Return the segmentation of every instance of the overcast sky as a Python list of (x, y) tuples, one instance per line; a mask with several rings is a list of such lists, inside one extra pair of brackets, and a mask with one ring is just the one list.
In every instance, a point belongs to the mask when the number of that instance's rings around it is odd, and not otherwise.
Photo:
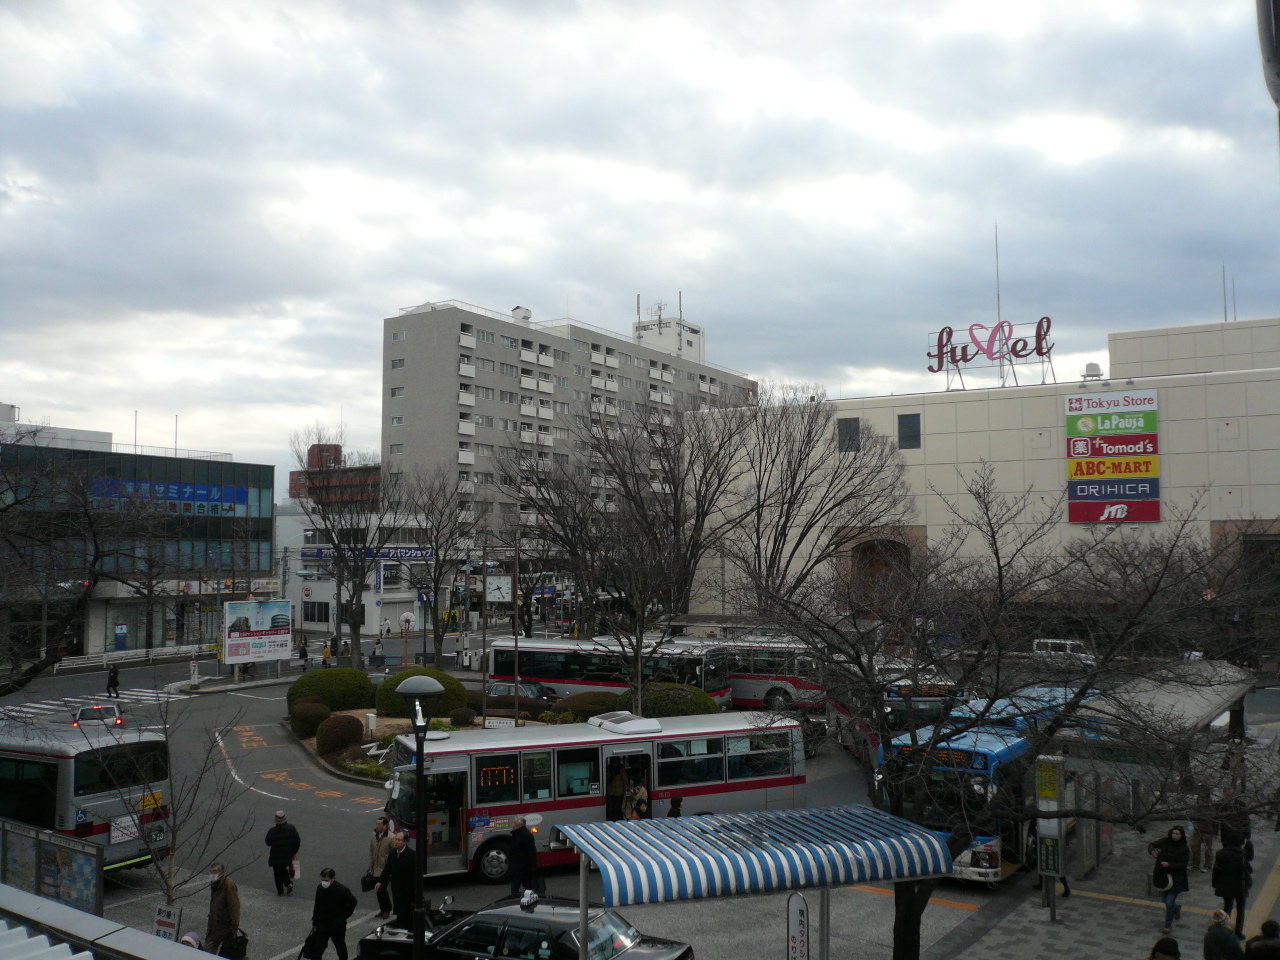
[(309, 422), (345, 423), (353, 446), (378, 446), (381, 318), (427, 300), (457, 299), (504, 311), (521, 303), (539, 319), (566, 316), (629, 333), (637, 292), (646, 308), (661, 300), (707, 326), (710, 360), (757, 375), (820, 381), (833, 396), (942, 389), (924, 357), (930, 331), (995, 321), (993, 225), (999, 221), (1003, 318), (1021, 323), (1052, 316), (1059, 380), (1077, 377), (1086, 359), (1104, 359), (1107, 331), (1221, 320), (1223, 261), (1241, 319), (1280, 315), (1280, 179), (1275, 112), (1262, 79), (1253, 0), (1013, 2), (537, 2), (77, 2), (0, 2), (0, 401), (20, 404), (24, 419), (109, 431), (131, 443), (136, 409), (141, 444), (179, 444), (288, 468), (288, 434)]

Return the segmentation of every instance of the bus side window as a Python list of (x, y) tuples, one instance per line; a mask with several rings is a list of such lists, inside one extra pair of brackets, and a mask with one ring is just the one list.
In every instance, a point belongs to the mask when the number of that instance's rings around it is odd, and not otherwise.
[(475, 793), (477, 805), (518, 802), (520, 797), (519, 784), (519, 753), (479, 756), (475, 761)]
[(522, 795), (524, 801), (550, 799), (552, 784), (552, 764), (550, 751), (523, 753), (523, 766)]
[(24, 760), (0, 758), (0, 816), (40, 828), (50, 829), (55, 828), (57, 769), (56, 764)]
[(662, 744), (660, 748), (658, 771), (658, 787), (671, 787), (723, 781), (723, 747), (721, 738), (716, 737), (685, 741), (675, 741)]
[(565, 748), (557, 750), (557, 778), (558, 794), (560, 798), (601, 794), (600, 761), (600, 753), (597, 747), (586, 748)]

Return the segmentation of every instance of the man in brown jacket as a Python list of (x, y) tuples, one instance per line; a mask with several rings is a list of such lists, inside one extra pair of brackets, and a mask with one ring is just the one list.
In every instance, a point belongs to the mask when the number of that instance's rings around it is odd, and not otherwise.
[(211, 896), (207, 930), (204, 943), (205, 950), (223, 957), (223, 949), (227, 943), (238, 931), (240, 926), (241, 907), (237, 884), (226, 874), (224, 864), (216, 863), (210, 866)]
[[(387, 859), (393, 848), (393, 842), (386, 816), (380, 816), (375, 823), (370, 844), (370, 856), (367, 872), (380, 879), (385, 867)], [(392, 901), (390, 893), (385, 887), (377, 887), (376, 892), (380, 912), (378, 917), (385, 919), (389, 917), (392, 909)]]

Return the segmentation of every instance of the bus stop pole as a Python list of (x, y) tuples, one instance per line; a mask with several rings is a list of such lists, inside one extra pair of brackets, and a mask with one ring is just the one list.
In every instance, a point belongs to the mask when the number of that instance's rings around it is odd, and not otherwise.
[(578, 883), (579, 907), (579, 948), (578, 952), (579, 960), (588, 960), (588, 901), (587, 897), (588, 865), (588, 858), (585, 852), (580, 852), (579, 878)]
[(830, 887), (825, 885), (820, 888), (819, 913), (820, 938), (819, 943), (819, 960), (830, 960)]

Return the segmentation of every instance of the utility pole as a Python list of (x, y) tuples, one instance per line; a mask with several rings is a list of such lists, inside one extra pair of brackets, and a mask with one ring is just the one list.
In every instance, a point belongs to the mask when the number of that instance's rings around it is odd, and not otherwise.
[(482, 545), (482, 576), (481, 617), (482, 639), (482, 721), (487, 719), (487, 693), (489, 674), (489, 669), (487, 651), (487, 598), (488, 594), (487, 585), (488, 570), (487, 551), (487, 538), (488, 532), (486, 528)]
[[(513, 687), (515, 699), (514, 703), (515, 723), (519, 727), (520, 681), (519, 641), (522, 628), (520, 578), (520, 554), (519, 550), (520, 530), (517, 526), (514, 542), (513, 608), (515, 612), (514, 623), (515, 627), (513, 649), (515, 680)], [(517, 524), (521, 521), (517, 517)]]

